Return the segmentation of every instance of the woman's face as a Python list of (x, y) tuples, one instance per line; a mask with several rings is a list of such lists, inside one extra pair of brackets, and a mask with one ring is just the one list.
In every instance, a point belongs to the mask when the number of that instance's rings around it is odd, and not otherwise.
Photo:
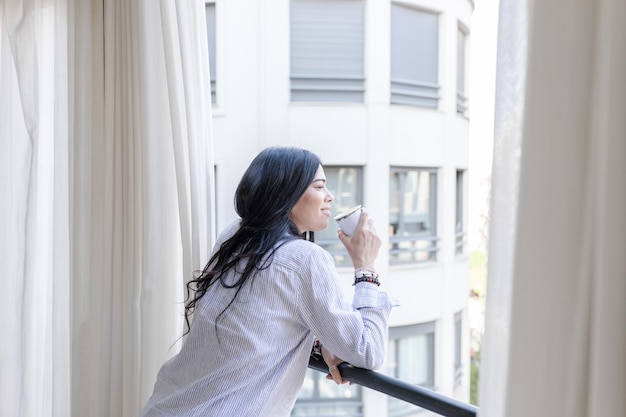
[(324, 171), (321, 165), (320, 165), (312, 182), (293, 208), (290, 215), (291, 220), (296, 224), (300, 233), (307, 231), (315, 232), (325, 230), (328, 226), (331, 215), (330, 204), (334, 197), (326, 187), (326, 179)]

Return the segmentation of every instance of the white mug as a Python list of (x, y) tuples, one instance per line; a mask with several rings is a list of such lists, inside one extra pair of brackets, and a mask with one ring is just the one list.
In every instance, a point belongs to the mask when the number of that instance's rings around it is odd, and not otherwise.
[(362, 205), (357, 205), (342, 213), (334, 217), (334, 219), (338, 224), (342, 231), (348, 236), (352, 235), (356, 229), (359, 223), (361, 215), (362, 209)]

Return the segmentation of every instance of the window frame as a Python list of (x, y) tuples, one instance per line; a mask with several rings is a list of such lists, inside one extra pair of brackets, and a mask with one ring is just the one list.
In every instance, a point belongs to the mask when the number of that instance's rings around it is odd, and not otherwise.
[[(312, 409), (321, 412), (326, 408), (333, 410), (339, 409), (343, 412), (347, 412), (351, 409), (356, 409), (357, 411), (342, 415), (348, 417), (362, 417), (364, 408), (362, 388), (359, 384), (351, 385), (335, 385), (334, 382), (326, 380), (325, 375), (313, 369), (307, 369), (303, 386), (310, 380), (313, 384), (313, 395), (309, 398), (301, 398), (300, 393), (289, 416), (309, 416), (313, 415), (306, 411)], [(355, 396), (350, 398), (328, 398), (321, 395), (321, 384), (332, 384), (327, 387), (333, 390), (349, 389), (354, 391)], [(332, 411), (327, 414), (332, 416)]]
[[(332, 204), (333, 213), (337, 214), (350, 208), (355, 205), (363, 203), (365, 190), (364, 177), (364, 167), (360, 165), (323, 165), (327, 179), (329, 179), (331, 170), (337, 170), (337, 176), (341, 176), (340, 169), (355, 170), (356, 176), (356, 182), (355, 186), (357, 189), (356, 195), (353, 202), (349, 202), (342, 204), (342, 193), (336, 188), (340, 184), (335, 184), (331, 181), (327, 181), (327, 187), (335, 198)], [(329, 232), (325, 234), (331, 237), (325, 237), (319, 232), (315, 233), (315, 242), (329, 252), (335, 261), (336, 267), (352, 267), (352, 262), (347, 250), (335, 233), (330, 232), (338, 227), (331, 218), (331, 223), (328, 228)]]
[(455, 387), (461, 385), (463, 374), (463, 354), (462, 356), (463, 348), (463, 312), (462, 310), (454, 314), (454, 384)]
[(455, 256), (460, 256), (465, 254), (466, 248), (467, 231), (465, 221), (466, 204), (465, 203), (465, 194), (466, 170), (461, 169), (457, 169), (455, 179), (455, 248)]
[[(390, 166), (390, 172), (389, 221), (389, 265), (398, 265), (431, 262), (436, 262), (438, 257), (440, 237), (437, 235), (438, 181), (438, 168), (414, 167), (406, 167)], [(402, 180), (399, 180), (398, 222), (395, 228), (396, 223), (391, 223), (392, 219), (390, 215), (394, 212), (391, 207), (392, 201), (391, 178), (395, 173), (404, 174), (405, 178), (408, 172), (423, 172), (428, 173), (429, 177), (428, 214), (428, 223), (432, 226), (428, 232), (415, 234), (411, 236), (396, 236), (401, 230), (403, 214), (401, 209), (405, 201), (402, 190)], [(413, 248), (409, 250), (393, 248), (409, 241)], [(410, 260), (402, 260), (394, 254), (411, 253)], [(426, 259), (420, 260), (416, 255), (423, 252), (428, 252)], [(427, 242), (427, 247), (423, 248), (414, 246), (421, 242)]]
[[(289, 69), (290, 83), (290, 103), (304, 102), (355, 103), (363, 103), (365, 99), (365, 47), (365, 6), (365, 0), (290, 0), (290, 10), (289, 15), (290, 65)], [(324, 8), (337, 7), (336, 17), (342, 16), (342, 6), (344, 12), (351, 7), (355, 7), (354, 13), (359, 13), (349, 17), (348, 23), (358, 23), (354, 32), (350, 32), (348, 37), (344, 38), (342, 44), (336, 40), (326, 43), (327, 59), (319, 59), (324, 46), (323, 36), (316, 36), (320, 31), (326, 34), (333, 33), (337, 36), (344, 32), (348, 33), (352, 25), (335, 21), (333, 27), (330, 21), (319, 18), (324, 27), (318, 30), (312, 29), (317, 23), (312, 17), (316, 15), (310, 11), (306, 14), (307, 18), (297, 14), (295, 3), (301, 3), (300, 7), (317, 7)], [(350, 50), (352, 59), (337, 59), (337, 50), (333, 50), (336, 44), (349, 45), (352, 39), (358, 39), (359, 49)], [(307, 59), (319, 64), (325, 61), (336, 63), (345, 63), (346, 67), (333, 70), (329, 68), (320, 67), (316, 68), (304, 65)], [(311, 32), (303, 41), (296, 39), (306, 34), (307, 26)], [(302, 51), (317, 49), (316, 53), (311, 53), (308, 58)], [(356, 69), (349, 67), (360, 60), (360, 67)], [(300, 24), (300, 20), (305, 20), (301, 26), (293, 27)]]
[[(390, 12), (390, 105), (406, 105), (430, 109), (438, 110), (441, 102), (440, 68), (440, 59), (441, 51), (440, 44), (441, 16), (438, 12), (400, 2), (392, 2)], [(393, 73), (408, 71), (403, 67), (397, 67), (394, 63), (396, 54), (400, 56), (406, 56), (407, 52), (393, 39), (397, 37), (403, 38), (393, 30), (399, 26), (392, 21), (399, 10), (405, 10), (407, 14), (405, 18), (419, 20), (422, 13), (424, 19), (428, 14), (436, 19), (436, 25), (432, 34), (435, 40), (433, 61), (435, 79), (410, 79), (403, 76), (397, 76)], [(419, 22), (412, 26), (419, 27)], [(414, 13), (412, 18), (409, 13)], [(396, 52), (398, 48), (402, 51)]]
[[(210, 74), (211, 104), (215, 106), (218, 104), (218, 79), (217, 75), (218, 71), (217, 62), (218, 64), (217, 55), (218, 48), (217, 35), (218, 9), (216, 0), (205, 0), (205, 19), (207, 30), (207, 37)], [(213, 7), (213, 15), (214, 25), (211, 27), (208, 22), (209, 18), (208, 13), (210, 5)]]
[(457, 65), (456, 110), (458, 115), (466, 116), (469, 108), (468, 105), (469, 100), (467, 92), (468, 80), (468, 76), (467, 72), (468, 66), (468, 61), (469, 31), (466, 26), (459, 22), (458, 21), (457, 32)]
[[(396, 362), (400, 359), (399, 348), (400, 350), (399, 340), (422, 336), (427, 336), (427, 341), (426, 363), (427, 367), (426, 373), (428, 374), (426, 383), (422, 383), (404, 380), (404, 382), (417, 385), (432, 390), (436, 390), (435, 377), (435, 369), (437, 352), (436, 347), (437, 326), (435, 321), (401, 326), (391, 327), (389, 330), (388, 364), (387, 373), (390, 377), (399, 378), (398, 370), (403, 366)], [(396, 417), (412, 415), (421, 412), (422, 408), (392, 397), (388, 397), (388, 417)]]

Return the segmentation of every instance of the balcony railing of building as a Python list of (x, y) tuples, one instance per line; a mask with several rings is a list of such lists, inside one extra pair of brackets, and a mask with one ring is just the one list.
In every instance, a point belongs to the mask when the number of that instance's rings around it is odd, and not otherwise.
[[(470, 404), (465, 403), (424, 388), (385, 375), (374, 371), (354, 367), (346, 363), (342, 363), (339, 367), (341, 374), (344, 379), (399, 399), (405, 401), (446, 417), (477, 417), (478, 408)], [(321, 356), (311, 356), (308, 367), (326, 374), (328, 373), (327, 366)]]

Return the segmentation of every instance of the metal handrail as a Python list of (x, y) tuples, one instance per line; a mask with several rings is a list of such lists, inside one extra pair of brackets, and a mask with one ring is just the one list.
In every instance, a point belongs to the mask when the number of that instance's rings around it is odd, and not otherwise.
[[(377, 372), (361, 368), (358, 368), (346, 363), (343, 363), (338, 366), (344, 379), (399, 399), (410, 403), (439, 414), (445, 417), (476, 417), (478, 412), (478, 408), (472, 405), (448, 397), (428, 389), (393, 378)], [(328, 374), (328, 369), (323, 359), (319, 356), (312, 355), (309, 361), (309, 368)]]

